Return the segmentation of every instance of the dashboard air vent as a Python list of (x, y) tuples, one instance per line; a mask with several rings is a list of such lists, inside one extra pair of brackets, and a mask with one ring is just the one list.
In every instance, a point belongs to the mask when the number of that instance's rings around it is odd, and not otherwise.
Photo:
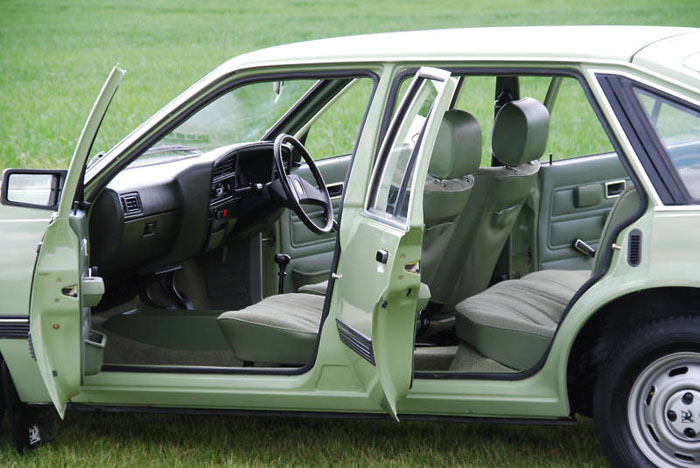
[(629, 265), (634, 267), (638, 266), (641, 262), (641, 245), (642, 233), (638, 229), (632, 230), (629, 235), (628, 256), (628, 261)]
[(140, 214), (142, 213), (142, 206), (140, 198), (137, 192), (125, 194), (120, 196), (120, 199), (124, 215), (129, 216)]
[(234, 172), (235, 162), (235, 158), (230, 158), (217, 165), (213, 170), (213, 178), (216, 179)]

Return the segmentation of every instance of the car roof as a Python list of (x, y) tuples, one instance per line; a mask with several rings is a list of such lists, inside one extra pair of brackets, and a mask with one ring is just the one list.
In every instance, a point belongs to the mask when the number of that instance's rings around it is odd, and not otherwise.
[(696, 29), (694, 33), (678, 35), (653, 43), (638, 52), (633, 58), (632, 62), (637, 65), (651, 69), (656, 72), (679, 81), (687, 83), (694, 83), (696, 88), (700, 88), (700, 32)]
[(636, 53), (653, 43), (676, 36), (698, 33), (699, 29), (670, 27), (642, 26), (527, 26), (519, 27), (470, 28), (387, 33), (331, 38), (283, 45), (260, 50), (239, 56), (224, 63), (221, 68), (231, 69), (298, 63), (365, 62), (389, 61), (435, 60), (442, 61), (472, 59), (500, 59), (529, 60), (630, 62)]

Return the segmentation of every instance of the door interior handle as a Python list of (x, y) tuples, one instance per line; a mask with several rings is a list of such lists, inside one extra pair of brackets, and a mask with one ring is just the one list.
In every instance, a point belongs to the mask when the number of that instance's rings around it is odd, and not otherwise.
[(605, 183), (605, 197), (609, 199), (619, 197), (626, 187), (626, 180), (617, 180), (615, 181), (610, 181)]

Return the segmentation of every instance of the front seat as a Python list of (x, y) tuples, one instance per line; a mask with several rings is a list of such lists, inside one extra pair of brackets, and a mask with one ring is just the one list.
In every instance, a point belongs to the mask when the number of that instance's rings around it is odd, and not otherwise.
[(446, 255), (441, 273), (446, 281), (431, 289), (433, 301), (446, 305), (446, 312), (453, 311), (454, 303), (487, 289), (493, 274), (495, 266), (525, 201), (535, 185), (540, 165), (538, 161), (546, 147), (549, 128), (549, 113), (543, 104), (531, 97), (505, 103), (495, 117), (492, 135), (492, 155), (504, 166), (482, 167), (476, 173), (473, 193), (459, 221), (449, 244), (455, 255)]
[(240, 310), (224, 312), (217, 319), (220, 328), (236, 356), (241, 360), (254, 363), (269, 363), (287, 365), (302, 365), (312, 360), (321, 320), (325, 297), (308, 294), (291, 293), (270, 296), (257, 303)]
[[(296, 365), (307, 363), (312, 359), (322, 316), (324, 300), (328, 282), (303, 287), (296, 293), (271, 296), (242, 310), (225, 312), (218, 317), (218, 324), (237, 357), (243, 361)], [(438, 267), (453, 228), (453, 221), (463, 210), (470, 196), (474, 181), (472, 174), (479, 167), (481, 151), (481, 129), (475, 118), (469, 113), (458, 110), (452, 110), (445, 113), (438, 135), (429, 166), (430, 179), (426, 183), (424, 198), (424, 216), (426, 224), (425, 239), (429, 244), (421, 262), (422, 277), (438, 278)], [(429, 285), (422, 282), (418, 296), (418, 311), (426, 307), (431, 295)]]
[(612, 235), (614, 228), (633, 215), (639, 207), (639, 197), (635, 187), (629, 187), (620, 197), (609, 213), (601, 237), (600, 249), (595, 254), (592, 270), (544, 270), (528, 274), (520, 279), (504, 281), (496, 284), (481, 293), (466, 299), (456, 305), (456, 333), (460, 339), (475, 348), (484, 355), (514, 369), (525, 370), (535, 365), (544, 354), (562, 317), (564, 311), (576, 292), (600, 267), (606, 249), (611, 249), (615, 239)]
[[(419, 295), (419, 307), (423, 308), (430, 299), (433, 288), (440, 287), (439, 283), (444, 282), (451, 284), (450, 280), (440, 273), (440, 267), (459, 216), (463, 212), (472, 193), (474, 185), (474, 174), (480, 166), (482, 143), (482, 132), (478, 121), (469, 113), (459, 110), (450, 110), (444, 114), (430, 161), (423, 195), (424, 231), (422, 253), (420, 265), (422, 285)], [(297, 292), (325, 295), (328, 281), (306, 285), (299, 288)]]

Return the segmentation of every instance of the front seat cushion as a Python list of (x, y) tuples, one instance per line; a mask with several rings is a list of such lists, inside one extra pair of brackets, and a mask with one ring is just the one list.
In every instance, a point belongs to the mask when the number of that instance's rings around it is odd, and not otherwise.
[(304, 285), (300, 287), (297, 291), (300, 293), (312, 294), (316, 295), (325, 296), (328, 286), (328, 280), (322, 282)]
[(590, 276), (590, 271), (543, 270), (529, 274), (519, 279), (500, 282), (480, 294), (470, 297), (456, 305), (456, 331), (459, 338), (471, 345), (485, 355), (509, 367), (520, 370), (529, 369), (543, 356), (567, 305), (575, 293)]
[[(325, 296), (328, 286), (328, 280), (318, 283), (304, 285), (298, 289), (298, 293), (312, 294), (316, 295)], [(426, 307), (431, 298), (431, 291), (428, 285), (424, 283), (421, 283), (419, 289), (417, 301), (417, 310), (420, 311)]]
[(313, 357), (321, 320), (325, 297), (317, 295), (292, 293), (271, 296), (241, 310), (225, 312), (218, 317), (218, 323), (225, 337), (238, 358), (248, 362), (300, 365), (310, 362)]

